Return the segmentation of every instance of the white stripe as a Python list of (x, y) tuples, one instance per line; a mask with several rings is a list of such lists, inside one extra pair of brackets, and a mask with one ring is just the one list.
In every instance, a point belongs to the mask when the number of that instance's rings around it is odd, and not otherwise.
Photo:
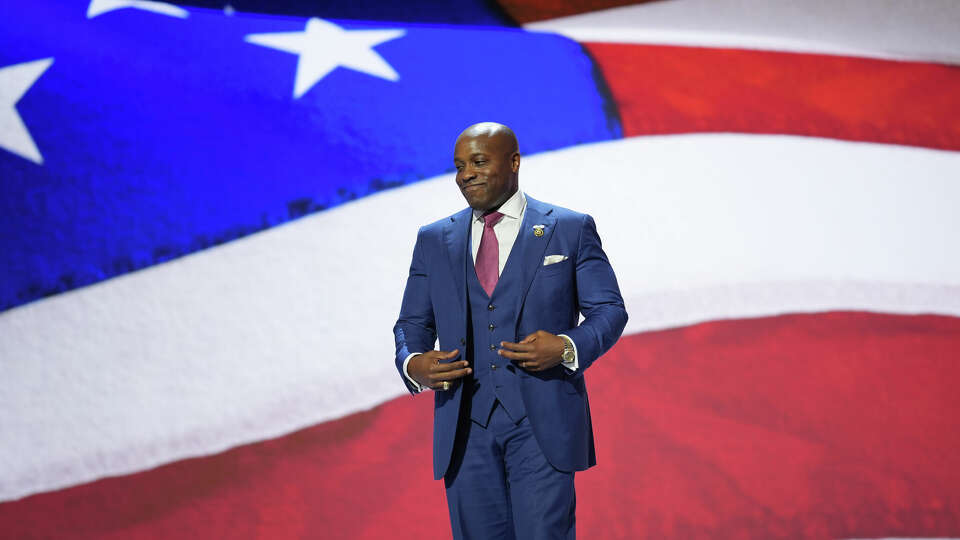
[(763, 0), (669, 0), (617, 8), (526, 24), (526, 29), (559, 33), (581, 42), (639, 43), (774, 50), (960, 63), (960, 4), (952, 0), (926, 0), (922, 2), (904, 2), (896, 0), (866, 0), (779, 2)]
[[(405, 392), (394, 368), (391, 329), (396, 316), (417, 227), (464, 206), (451, 178), (446, 176), (371, 197), (172, 262), (0, 313), (0, 352), (4, 373), (0, 380), (0, 501), (132, 471), (279, 435), (372, 406)], [(627, 300), (631, 332), (715, 318), (828, 309), (861, 309), (902, 313), (926, 312), (960, 315), (960, 258), (955, 237), (960, 228), (960, 153), (796, 137), (736, 135), (691, 135), (631, 139), (568, 149), (523, 159), (521, 183), (531, 196), (594, 214)]]
[(960, 153), (904, 147), (785, 136), (724, 135), (687, 135), (630, 139), (620, 142), (578, 147), (526, 160), (523, 172), (524, 187), (535, 199), (538, 193), (549, 194), (549, 201), (596, 215), (600, 232), (615, 268), (631, 316), (627, 331), (656, 329), (721, 318), (760, 316), (781, 313), (853, 309), (905, 313), (938, 313), (960, 315), (960, 251), (954, 248), (960, 227), (960, 214), (954, 210), (960, 197)]
[(179, 18), (188, 18), (189, 12), (184, 9), (170, 3), (146, 0), (91, 0), (87, 12), (87, 18), (90, 19), (111, 11), (129, 8), (138, 9)]

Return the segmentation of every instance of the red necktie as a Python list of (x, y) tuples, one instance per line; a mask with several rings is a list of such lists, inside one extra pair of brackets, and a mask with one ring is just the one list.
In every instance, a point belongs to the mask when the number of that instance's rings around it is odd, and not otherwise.
[(485, 223), (475, 263), (476, 272), (480, 283), (489, 296), (491, 296), (499, 278), (499, 244), (493, 228), (496, 223), (502, 218), (503, 214), (495, 211), (483, 216)]

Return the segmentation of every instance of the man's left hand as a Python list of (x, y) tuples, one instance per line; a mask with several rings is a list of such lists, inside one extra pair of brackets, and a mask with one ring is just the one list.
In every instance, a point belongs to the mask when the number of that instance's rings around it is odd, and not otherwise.
[(501, 342), (502, 347), (497, 353), (515, 362), (522, 368), (531, 371), (542, 371), (553, 367), (561, 363), (564, 350), (564, 340), (558, 336), (542, 330), (539, 330), (527, 336), (518, 343), (506, 342)]

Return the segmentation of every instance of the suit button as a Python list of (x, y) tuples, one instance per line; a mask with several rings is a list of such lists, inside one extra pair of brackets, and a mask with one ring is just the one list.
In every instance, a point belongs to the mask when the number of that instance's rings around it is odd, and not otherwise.
[(491, 364), (491, 370), (495, 370), (497, 369), (497, 365), (493, 364)]
[(460, 340), (459, 340), (461, 345), (464, 345), (465, 344), (465, 340), (464, 338), (460, 338)]
[(495, 325), (491, 323), (490, 325), (489, 323), (488, 329), (491, 331), (493, 331), (495, 327)]
[(492, 351), (496, 350), (496, 346), (494, 344), (490, 344), (489, 347), (491, 351), (492, 349)]
[(495, 307), (493, 304), (489, 304), (488, 306), (488, 310), (491, 311), (492, 311), (496, 308)]

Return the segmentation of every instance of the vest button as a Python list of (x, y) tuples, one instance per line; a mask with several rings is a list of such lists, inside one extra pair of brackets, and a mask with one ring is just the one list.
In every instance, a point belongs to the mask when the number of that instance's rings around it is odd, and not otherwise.
[(491, 323), (490, 325), (489, 323), (488, 329), (491, 331), (493, 331), (495, 327), (495, 325)]
[(496, 346), (494, 344), (490, 344), (489, 347), (491, 351), (496, 350)]
[(461, 345), (464, 345), (465, 344), (465, 340), (464, 338), (460, 338), (460, 340), (459, 340)]
[(495, 364), (491, 364), (491, 370), (495, 370), (497, 369), (497, 365)]
[(493, 311), (495, 308), (496, 307), (492, 304), (488, 304), (488, 309), (489, 311)]

